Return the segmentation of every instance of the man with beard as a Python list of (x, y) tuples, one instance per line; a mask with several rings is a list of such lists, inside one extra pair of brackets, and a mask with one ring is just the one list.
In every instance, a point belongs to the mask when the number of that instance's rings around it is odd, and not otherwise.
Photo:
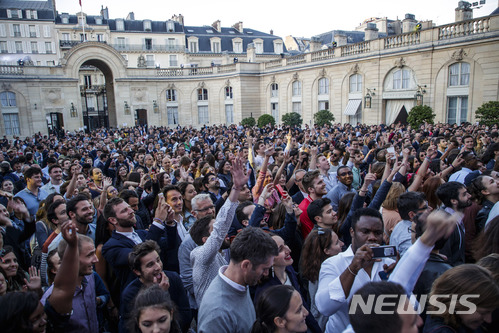
[(456, 181), (451, 181), (441, 185), (436, 192), (437, 196), (441, 200), (445, 207), (445, 211), (451, 214), (459, 213), (460, 217), (457, 221), (457, 227), (452, 234), (440, 252), (447, 257), (450, 265), (455, 266), (465, 263), (465, 229), (463, 221), (464, 212), (465, 208), (472, 205), (471, 195), (463, 184)]
[(195, 296), (197, 304), (200, 305), (204, 294), (220, 268), (228, 263), (227, 261), (219, 251), (230, 247), (230, 243), (227, 237), (227, 233), (232, 223), (238, 203), (239, 194), (244, 188), (248, 180), (249, 176), (244, 174), (244, 168), (242, 160), (238, 158), (234, 162), (231, 170), (233, 182), (233, 186), (228, 199), (217, 214), (216, 221), (212, 215), (206, 216), (196, 221), (190, 230), (192, 240), (199, 246), (191, 251), (190, 258), (192, 269), (192, 276)]
[(215, 204), (216, 206), (217, 201), (221, 199), (223, 192), (222, 194), (220, 183), (218, 178), (215, 174), (211, 173), (209, 173), (204, 176), (203, 180), (203, 184), (207, 190), (205, 193), (210, 195), (214, 205)]
[[(71, 221), (76, 227), (79, 234), (89, 236), (95, 243), (96, 225), (91, 222), (93, 222), (94, 214), (94, 209), (92, 205), (89, 201), (89, 197), (83, 194), (79, 194), (68, 201), (66, 207), (66, 211), (68, 216)], [(61, 233), (53, 239), (49, 246), (47, 253), (57, 248), (60, 242), (63, 238)]]
[(134, 277), (133, 273), (129, 270), (128, 255), (132, 250), (134, 246), (141, 243), (147, 239), (155, 239), (159, 240), (160, 246), (165, 248), (176, 244), (176, 227), (170, 226), (163, 226), (159, 227), (157, 220), (165, 221), (169, 215), (173, 215), (172, 209), (167, 207), (163, 197), (160, 197), (159, 203), (155, 215), (155, 220), (148, 230), (138, 230), (134, 231), (134, 226), (136, 222), (135, 213), (128, 203), (120, 198), (114, 198), (108, 201), (104, 209), (104, 216), (108, 222), (115, 227), (110, 239), (105, 243), (102, 249), (103, 255), (107, 262), (113, 269), (117, 277), (117, 285), (121, 291)]
[(148, 287), (155, 284), (169, 293), (171, 300), (174, 302), (180, 318), (179, 323), (183, 332), (187, 331), (192, 319), (191, 311), (189, 307), (189, 302), (181, 280), (178, 274), (175, 272), (163, 270), (163, 265), (159, 255), (160, 249), (156, 242), (148, 240), (135, 246), (128, 256), (129, 267), (137, 277), (126, 286), (121, 295), (119, 332), (127, 332), (125, 325), (129, 318), (134, 306), (134, 300), (136, 296), (143, 287)]
[(308, 216), (307, 209), (311, 202), (323, 197), (327, 193), (326, 188), (326, 183), (321, 175), (319, 170), (307, 172), (304, 176), (302, 182), (304, 188), (309, 195), (300, 203), (299, 208), (302, 212), (300, 216), (302, 237), (305, 239), (314, 227), (314, 223), (312, 221)]
[(342, 197), (346, 194), (350, 192), (355, 193), (355, 189), (352, 187), (353, 181), (353, 172), (349, 167), (345, 166), (340, 166), (337, 170), (337, 177), (339, 182), (332, 190), (327, 193), (327, 198), (331, 199), (331, 203), (333, 210), (338, 211), (339, 202)]

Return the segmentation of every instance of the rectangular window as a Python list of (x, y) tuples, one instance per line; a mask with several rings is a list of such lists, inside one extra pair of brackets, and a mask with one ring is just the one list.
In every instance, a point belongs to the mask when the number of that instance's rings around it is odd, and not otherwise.
[(17, 113), (5, 113), (7, 114), (3, 114), (4, 125), (5, 129), (5, 134), (8, 135), (20, 135), (19, 118)]
[(283, 44), (281, 43), (275, 43), (274, 46), (276, 55), (277, 54), (283, 53)]
[(175, 50), (176, 43), (176, 39), (174, 38), (168, 38), (167, 41), (167, 50)]
[(241, 53), (243, 52), (242, 43), (243, 42), (234, 42), (234, 50), (232, 50), (236, 53)]
[(467, 121), (468, 97), (469, 96), (461, 96), (457, 97), (448, 97), (448, 110), (447, 122), (450, 124), (456, 124), (460, 125), (462, 123)]
[(16, 41), (15, 44), (16, 49), (16, 53), (23, 53), (23, 51), (22, 42), (18, 41)]
[(62, 40), (65, 41), (70, 41), (70, 34), (68, 33), (63, 33), (62, 36)]
[(97, 34), (97, 41), (99, 42), (103, 42), (104, 40), (104, 35), (102, 34)]
[(15, 18), (16, 19), (20, 18), (19, 13), (20, 12), (16, 9), (12, 9), (14, 10), (10, 10), (11, 14), (11, 18)]
[(233, 105), (231, 104), (226, 104), (225, 107), (226, 123), (228, 124), (232, 124), (234, 122), (233, 117)]
[(220, 53), (220, 42), (216, 41), (217, 42), (212, 42), (212, 52), (215, 53)]
[(225, 88), (225, 99), (229, 99), (229, 100), (233, 99), (233, 96), (232, 87), (228, 86), (226, 87)]
[(92, 87), (92, 80), (91, 75), (84, 75), (84, 85), (86, 89), (87, 87), (87, 89)]
[(329, 81), (327, 78), (323, 78), (319, 80), (319, 95), (328, 95), (329, 93)]
[(35, 25), (29, 25), (29, 33), (31, 38), (36, 38), (37, 36), (36, 32), (36, 28)]
[(358, 74), (353, 74), (355, 75), (350, 76), (350, 93), (357, 92), (361, 92), (362, 90), (362, 76)]
[(198, 51), (198, 45), (197, 41), (193, 41), (189, 42), (189, 51), (192, 53), (197, 53)]
[(469, 85), (470, 67), (469, 63), (461, 63), (461, 74), (460, 85), (463, 86), (467, 86)]
[(168, 125), (174, 125), (178, 124), (178, 107), (167, 107), (167, 113), (168, 121)]
[(5, 41), (0, 41), (0, 53), (8, 53), (7, 42)]
[(271, 97), (278, 97), (278, 85), (277, 83), (273, 83), (271, 86)]
[(319, 111), (324, 110), (329, 110), (329, 101), (319, 101), (319, 109), (318, 109)]
[(82, 34), (81, 32), (80, 37), (80, 41), (83, 42), (88, 40), (87, 38), (87, 34)]
[(168, 102), (173, 102), (177, 101), (176, 92), (176, 90), (174, 89), (168, 89), (166, 92), (167, 103)]
[(124, 31), (125, 30), (124, 27), (124, 21), (122, 20), (116, 20), (116, 30), (120, 31)]
[(301, 96), (301, 81), (294, 81), (292, 85), (292, 96)]
[(52, 52), (52, 43), (50, 42), (45, 42), (45, 46), (46, 52), (47, 54), (51, 54)]
[(37, 54), (38, 52), (38, 42), (31, 42), (31, 51), (33, 54)]
[(198, 101), (204, 101), (208, 100), (208, 90), (206, 89), (198, 89)]
[(279, 114), (278, 103), (271, 103), (271, 114), (274, 118), (276, 122), (276, 124), (279, 120)]
[(13, 27), (14, 37), (21, 37), (21, 33), (20, 26), (19, 24), (13, 24)]
[(292, 108), (293, 110), (291, 111), (301, 114), (301, 102), (293, 102), (292, 104)]
[(209, 119), (208, 106), (206, 105), (204, 106), (198, 106), (198, 116), (199, 124), (205, 124), (209, 123)]
[(255, 46), (255, 50), (257, 54), (262, 54), (263, 52), (263, 43), (256, 43)]
[(47, 66), (55, 66), (55, 61), (47, 61), (46, 64), (47, 62)]
[(126, 43), (125, 42), (125, 38), (123, 37), (118, 37), (117, 40), (117, 46), (119, 50), (124, 50), (125, 48)]
[(154, 55), (146, 55), (146, 66), (149, 67), (153, 67), (155, 66)]
[(152, 39), (148, 38), (146, 38), (145, 41), (145, 49), (148, 50), (152, 50)]
[(0, 93), (0, 102), (2, 107), (16, 107), (17, 105), (16, 101), (16, 97), (15, 93), (6, 91), (8, 92), (4, 92)]
[(178, 60), (177, 55), (169, 55), (169, 66), (172, 67), (177, 67), (178, 65)]

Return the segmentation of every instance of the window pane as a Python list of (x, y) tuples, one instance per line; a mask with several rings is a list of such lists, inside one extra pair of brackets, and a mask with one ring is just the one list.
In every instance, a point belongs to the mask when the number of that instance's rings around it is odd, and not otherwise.
[(233, 123), (233, 106), (232, 104), (228, 104), (226, 105), (225, 106), (226, 122), (229, 124)]
[(467, 120), (467, 115), (468, 101), (468, 97), (460, 97), (460, 115), (459, 119), (460, 123), (466, 122)]
[(278, 103), (271, 103), (271, 109), (272, 115), (276, 121), (276, 124), (279, 120), (279, 116)]
[(295, 112), (301, 114), (301, 102), (293, 102), (293, 112)]
[(168, 121), (168, 125), (173, 125), (178, 124), (178, 108), (176, 107), (167, 107), (167, 113)]
[(393, 73), (393, 89), (401, 89), (401, 77), (402, 75), (401, 70), (398, 70)]
[(461, 66), (461, 78), (460, 83), (462, 86), (466, 86), (469, 85), (469, 79), (470, 65), (467, 63), (462, 63)]
[(450, 124), (454, 124), (456, 123), (457, 103), (457, 97), (450, 97), (448, 100), (448, 123)]
[(198, 114), (199, 124), (205, 124), (209, 122), (208, 107), (209, 106), (198, 106)]
[(403, 70), (402, 73), (403, 77), (402, 82), (402, 89), (407, 89), (409, 86), (410, 74), (409, 70)]
[(455, 86), (459, 85), (459, 64), (455, 64), (449, 67), (449, 85), (451, 86)]

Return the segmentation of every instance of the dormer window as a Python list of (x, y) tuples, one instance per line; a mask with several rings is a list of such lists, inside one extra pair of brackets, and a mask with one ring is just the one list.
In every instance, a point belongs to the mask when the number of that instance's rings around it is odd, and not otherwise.
[(254, 39), (255, 51), (258, 54), (262, 54), (264, 51), (263, 44), (263, 40), (259, 39), (256, 39), (255, 41)]
[(175, 30), (175, 26), (173, 21), (167, 21), (166, 24), (168, 33), (169, 32), (174, 32)]
[(22, 18), (22, 12), (20, 10), (16, 9), (9, 9), (11, 10), (7, 10), (7, 14), (8, 18), (10, 18), (17, 19)]
[(233, 42), (233, 52), (236, 53), (242, 53), (243, 51), (243, 46), (242, 39), (238, 38), (234, 38), (232, 42)]
[(151, 25), (151, 21), (149, 20), (144, 20), (143, 23), (144, 27), (144, 31), (150, 32), (151, 31), (152, 31)]
[(274, 53), (279, 54), (283, 53), (283, 45), (281, 40), (277, 40), (275, 41), (274, 42)]
[(63, 13), (65, 14), (61, 14), (61, 22), (64, 24), (68, 24), (69, 22), (69, 14)]
[(101, 25), (102, 23), (102, 17), (97, 17), (95, 18), (95, 22), (97, 25)]
[(116, 22), (116, 30), (120, 31), (124, 31), (125, 29), (124, 24), (124, 20), (122, 19), (117, 19)]

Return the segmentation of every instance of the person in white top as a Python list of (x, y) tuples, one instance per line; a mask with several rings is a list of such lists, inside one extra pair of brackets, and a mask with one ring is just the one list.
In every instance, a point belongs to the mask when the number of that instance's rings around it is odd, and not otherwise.
[(374, 259), (371, 247), (379, 246), (383, 240), (383, 224), (381, 214), (376, 210), (369, 208), (364, 208), (356, 211), (352, 217), (352, 226), (350, 230), (352, 238), (352, 245), (345, 251), (324, 261), (321, 267), (319, 278), (319, 286), (315, 299), (317, 307), (321, 314), (329, 317), (325, 333), (341, 332), (349, 325), (348, 306), (352, 294), (368, 282), (381, 281), (380, 273), (385, 273), (393, 269), (395, 261), (389, 258), (380, 259)]

